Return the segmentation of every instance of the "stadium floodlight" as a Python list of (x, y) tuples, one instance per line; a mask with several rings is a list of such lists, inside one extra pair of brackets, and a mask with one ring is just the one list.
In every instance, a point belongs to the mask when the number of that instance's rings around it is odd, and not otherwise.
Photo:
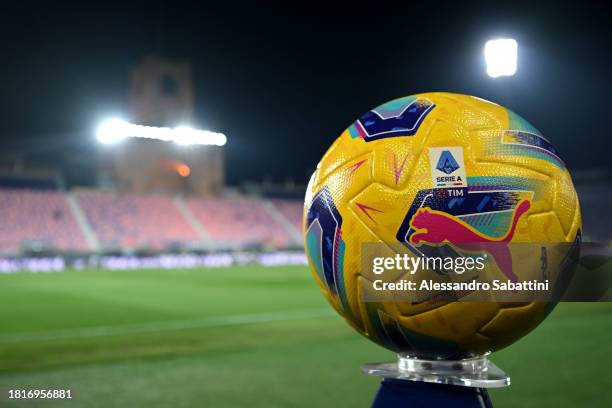
[(112, 118), (107, 120), (100, 124), (97, 130), (96, 135), (98, 141), (103, 144), (114, 144), (124, 139), (125, 138), (125, 134), (124, 130), (128, 123), (120, 119), (116, 118)]
[(187, 146), (195, 143), (197, 139), (197, 132), (192, 128), (188, 126), (179, 126), (174, 129), (175, 133), (175, 136), (173, 141), (177, 144), (181, 145), (185, 145)]
[(511, 76), (516, 73), (517, 65), (517, 59), (518, 43), (513, 39), (494, 39), (486, 42), (484, 50), (485, 58), (487, 69), (487, 73), (490, 77), (495, 78), (502, 76)]
[(222, 146), (226, 144), (227, 140), (225, 134), (197, 129), (187, 126), (179, 126), (175, 128), (146, 126), (133, 124), (117, 118), (113, 118), (105, 121), (98, 128), (96, 134), (97, 139), (100, 143), (107, 144), (113, 144), (121, 141), (127, 138), (141, 138), (159, 140), (173, 142), (180, 145), (211, 145)]

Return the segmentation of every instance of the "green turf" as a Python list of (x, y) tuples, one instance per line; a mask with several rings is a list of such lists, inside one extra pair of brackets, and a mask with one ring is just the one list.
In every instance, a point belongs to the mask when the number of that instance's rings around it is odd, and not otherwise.
[[(393, 355), (357, 335), (329, 309), (304, 267), (262, 268), (252, 266), (221, 269), (166, 271), (160, 270), (118, 272), (89, 270), (47, 274), (17, 274), (0, 276), (0, 398), (0, 406), (29, 406), (22, 403), (7, 404), (6, 388), (72, 388), (75, 400), (65, 404), (45, 402), (43, 406), (135, 407), (366, 407), (371, 402), (378, 382), (359, 373), (359, 364), (366, 362), (392, 359)], [(512, 375), (513, 386), (491, 392), (496, 407), (577, 407), (612, 406), (609, 369), (612, 362), (612, 304), (563, 304), (534, 332), (516, 344), (493, 355), (493, 360)]]

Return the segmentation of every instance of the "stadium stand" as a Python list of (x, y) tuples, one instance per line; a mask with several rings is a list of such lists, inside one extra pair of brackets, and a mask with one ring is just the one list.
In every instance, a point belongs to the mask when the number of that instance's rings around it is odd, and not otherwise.
[(291, 238), (287, 231), (270, 214), (260, 199), (244, 197), (233, 197), (229, 198), (193, 198), (187, 200), (187, 205), (197, 219), (203, 226), (212, 240), (245, 244), (253, 244), (257, 243), (270, 244), (277, 246), (285, 246), (291, 243)]
[[(159, 251), (163, 251), (173, 246), (196, 248), (231, 248), (263, 244), (278, 247), (294, 247), (301, 244), (302, 202), (297, 200), (281, 199), (268, 200), (252, 196), (241, 196), (221, 198), (183, 198), (166, 196), (120, 195), (114, 193), (91, 190), (68, 193), (53, 191), (0, 188), (0, 207), (3, 217), (0, 227), (0, 254), (14, 254), (35, 249), (82, 252), (95, 251), (98, 243), (101, 249), (123, 249), (146, 248)], [(612, 242), (612, 235), (606, 224), (600, 221), (612, 202), (612, 189), (603, 184), (578, 185), (584, 224), (584, 236), (586, 240)]]
[(277, 210), (300, 232), (302, 231), (302, 222), (303, 206), (303, 202), (295, 200), (272, 199), (271, 201)]
[(201, 239), (185, 219), (174, 204), (171, 197), (165, 196), (154, 196), (120, 195), (108, 192), (82, 191), (74, 193), (100, 243), (103, 248), (121, 247), (126, 248), (146, 247), (157, 250), (161, 250), (173, 244), (197, 241)]
[(0, 251), (7, 253), (16, 253), (25, 248), (41, 247), (47, 249), (86, 251), (91, 250), (86, 241), (68, 205), (64, 194), (59, 192), (3, 189), (0, 192), (0, 210), (2, 214), (2, 220), (0, 224)]

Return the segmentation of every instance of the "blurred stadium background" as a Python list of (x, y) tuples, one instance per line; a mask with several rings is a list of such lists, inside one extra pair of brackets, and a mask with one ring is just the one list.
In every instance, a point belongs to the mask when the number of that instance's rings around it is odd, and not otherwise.
[[(96, 146), (93, 181), (81, 184), (75, 160), (90, 161), (77, 153), (55, 166), (38, 159), (40, 150), (58, 147), (37, 142), (0, 163), (0, 391), (12, 388), (71, 388), (75, 398), (69, 403), (45, 402), (43, 406), (254, 407), (369, 406), (378, 382), (359, 373), (361, 363), (395, 358), (356, 334), (327, 306), (306, 269), (301, 236), (302, 199), (306, 180), (245, 182), (228, 184), (226, 157), (233, 139), (230, 132), (227, 146), (181, 144), (136, 137)], [(608, 368), (612, 353), (612, 304), (561, 304), (542, 326), (515, 345), (493, 356), (494, 361), (513, 376), (513, 387), (492, 392), (496, 407), (611, 406)], [(132, 124), (160, 127), (197, 123), (196, 91), (190, 61), (151, 54), (133, 63), (124, 92), (129, 95), (125, 115)], [(607, 168), (581, 168), (573, 172), (581, 201), (586, 241), (612, 242), (609, 214), (612, 194)], [(0, 406), (26, 406), (23, 402), (0, 399)], [(321, 145), (329, 144), (335, 135), (330, 135)], [(369, 100), (361, 109), (369, 107), (377, 101)], [(496, 91), (486, 90), (482, 93), (494, 96)], [(300, 139), (291, 143), (299, 150)]]

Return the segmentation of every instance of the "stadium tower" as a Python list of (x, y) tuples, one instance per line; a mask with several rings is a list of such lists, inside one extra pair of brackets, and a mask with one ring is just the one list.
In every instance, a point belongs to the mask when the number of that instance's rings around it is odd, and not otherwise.
[[(142, 138), (130, 138), (118, 144), (111, 149), (101, 162), (101, 173), (110, 173), (118, 190), (124, 192), (144, 193), (157, 192), (169, 194), (212, 195), (220, 193), (224, 186), (224, 169), (223, 148), (219, 146), (193, 144), (186, 146), (171, 142)], [(130, 94), (130, 122), (142, 126), (175, 128), (179, 126), (194, 126), (194, 96), (191, 65), (187, 62), (170, 60), (156, 56), (147, 56), (133, 68), (131, 75)]]

